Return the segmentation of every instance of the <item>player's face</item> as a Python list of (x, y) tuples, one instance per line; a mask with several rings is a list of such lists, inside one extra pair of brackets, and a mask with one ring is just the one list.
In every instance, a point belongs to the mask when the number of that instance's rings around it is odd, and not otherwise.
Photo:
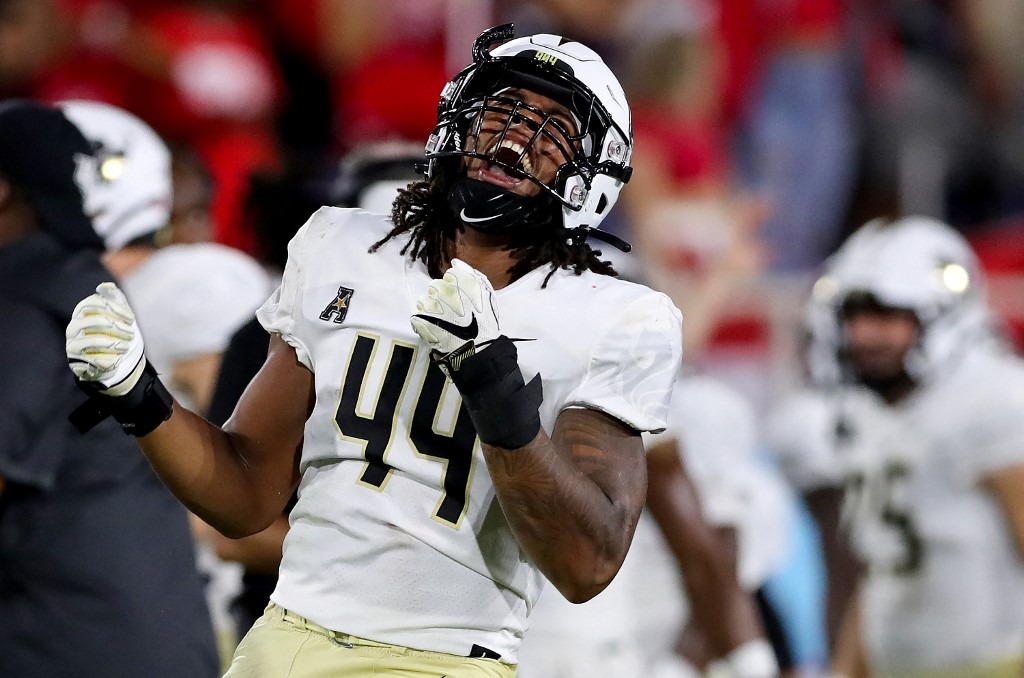
[[(488, 100), (488, 109), (484, 112), (478, 135), (470, 134), (466, 141), (466, 149), (494, 155), (495, 159), (517, 167), (525, 174), (529, 174), (545, 185), (551, 185), (559, 168), (570, 159), (564, 150), (575, 147), (565, 134), (576, 135), (576, 125), (569, 110), (549, 97), (523, 89), (509, 89), (500, 93), (501, 100)], [(521, 176), (510, 173), (500, 166), (478, 158), (469, 158), (466, 165), (468, 178), (487, 182), (523, 196), (536, 195), (541, 189), (537, 184)], [(543, 126), (543, 133), (536, 134), (544, 119), (534, 111), (521, 106), (509, 124), (509, 114), (514, 106), (508, 100), (519, 101), (552, 117), (555, 124), (549, 123)]]
[(904, 371), (904, 357), (918, 339), (919, 324), (914, 313), (909, 310), (874, 306), (846, 310), (843, 315), (847, 344), (848, 357), (853, 368), (860, 378), (872, 380), (887, 380), (898, 376)]

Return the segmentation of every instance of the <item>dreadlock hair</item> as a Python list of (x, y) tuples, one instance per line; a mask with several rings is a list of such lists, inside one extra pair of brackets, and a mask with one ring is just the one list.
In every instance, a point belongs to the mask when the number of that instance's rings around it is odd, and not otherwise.
[[(373, 253), (390, 240), (408, 234), (408, 239), (400, 253), (425, 264), (431, 277), (441, 277), (442, 266), (451, 260), (451, 248), (462, 225), (451, 211), (448, 202), (448, 189), (455, 170), (453, 162), (441, 165), (432, 179), (414, 182), (401, 191), (392, 206), (391, 219), (394, 226), (382, 239), (371, 246), (369, 252)], [(552, 275), (559, 269), (571, 269), (577, 276), (587, 269), (602, 275), (618, 276), (611, 263), (600, 259), (601, 253), (587, 244), (585, 230), (580, 230), (577, 236), (555, 222), (557, 211), (553, 210), (551, 216), (513, 236), (506, 248), (511, 251), (514, 263), (509, 270), (511, 281), (515, 281), (535, 269), (545, 265), (551, 266), (542, 286), (546, 286)]]

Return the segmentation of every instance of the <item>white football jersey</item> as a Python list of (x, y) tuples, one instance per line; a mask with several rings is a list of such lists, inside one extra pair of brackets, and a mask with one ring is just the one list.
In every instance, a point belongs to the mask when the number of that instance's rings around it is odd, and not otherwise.
[[(298, 359), (314, 373), (316, 403), (305, 428), (298, 501), (292, 512), (274, 602), (331, 629), (383, 642), (468, 656), (478, 645), (514, 663), (528, 614), (541, 588), (543, 578), (519, 547), (496, 499), (474, 430), (456, 389), (448, 383), (409, 323), (416, 300), (431, 282), (425, 267), (400, 253), (404, 240), (389, 242), (372, 255), (367, 250), (391, 229), (387, 218), (359, 210), (323, 208), (292, 239), (282, 285), (257, 313), (263, 326), (294, 346)], [(542, 426), (550, 432), (559, 413), (570, 406), (602, 410), (641, 431), (664, 429), (671, 388), (681, 360), (681, 316), (666, 296), (639, 285), (596, 274), (558, 271), (543, 289), (547, 267), (530, 273), (495, 293), (501, 331), (517, 340), (520, 367), (527, 382), (539, 373), (543, 380)]]
[[(672, 654), (675, 641), (689, 616), (689, 606), (679, 569), (655, 521), (644, 512), (622, 568), (606, 590), (592, 600), (577, 606), (568, 602), (552, 586), (545, 589), (530, 620), (530, 632), (525, 639), (520, 670), (523, 678), (611, 675), (621, 678), (641, 678), (650, 676), (660, 661)], [(738, 577), (746, 588), (757, 588), (783, 559), (790, 517), (783, 480), (756, 460), (757, 427), (754, 409), (739, 393), (718, 380), (703, 376), (684, 376), (674, 386), (666, 432), (645, 437), (648, 447), (660, 441), (682, 441), (683, 461), (701, 501), (705, 519), (714, 526), (736, 528), (739, 549)]]
[(847, 463), (848, 480), (844, 516), (856, 552), (868, 566), (861, 590), (863, 635), (873, 668), (878, 672), (978, 666), (1020, 657), (1024, 654), (1024, 564), (998, 499), (981, 485), (986, 475), (1005, 467), (1024, 464), (1024, 365), (1017, 358), (974, 350), (953, 373), (923, 388), (895, 406), (886, 406), (877, 396), (863, 390), (852, 392), (842, 405), (850, 429), (840, 452)]
[(744, 588), (757, 588), (781, 562), (788, 539), (787, 533), (792, 517), (785, 485), (778, 473), (756, 456), (759, 443), (757, 419), (752, 405), (736, 390), (720, 380), (701, 375), (687, 375), (677, 380), (672, 397), (667, 431), (650, 436), (652, 441), (675, 440), (679, 442), (684, 463), (699, 495), (705, 518), (711, 525), (735, 528), (738, 542), (738, 577)]
[(794, 487), (804, 492), (830, 487), (840, 487), (846, 482), (843, 462), (837, 451), (837, 436), (842, 437), (845, 424), (842, 420), (839, 399), (836, 394), (815, 389), (803, 389), (787, 396), (768, 415), (765, 426), (765, 443), (778, 460), (780, 469), (789, 483)]

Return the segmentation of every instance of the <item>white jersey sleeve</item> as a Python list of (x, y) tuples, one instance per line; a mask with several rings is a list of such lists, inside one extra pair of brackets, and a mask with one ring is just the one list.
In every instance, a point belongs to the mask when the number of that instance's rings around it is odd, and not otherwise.
[[(1007, 467), (1024, 464), (1024, 367), (1020, 361), (993, 356), (987, 360), (977, 359), (978, 369), (984, 375), (978, 379), (976, 388), (965, 387), (962, 392), (964, 396), (965, 420), (970, 421), (973, 434), (971, 449), (963, 449), (955, 462), (964, 484), (975, 484), (983, 481), (986, 476)], [(990, 384), (999, 384), (998, 388), (993, 388)]]
[(827, 487), (841, 487), (845, 480), (845, 471), (837, 454), (836, 430), (839, 423), (838, 406), (834, 399), (824, 393), (812, 390), (804, 390), (791, 395), (769, 414), (765, 428), (765, 440), (768, 447), (778, 460), (781, 471), (791, 485), (806, 492)]
[(747, 493), (737, 483), (737, 472), (747, 469), (753, 462), (753, 455), (757, 440), (756, 417), (751, 406), (737, 393), (725, 384), (709, 377), (692, 375), (676, 381), (671, 403), (668, 428), (663, 435), (679, 442), (685, 465), (699, 491), (705, 517), (712, 524), (722, 526), (737, 526), (742, 522), (748, 511)]
[(289, 243), (287, 261), (281, 283), (257, 312), (257, 317), (262, 326), (269, 332), (278, 334), (287, 343), (295, 349), (298, 361), (309, 369), (313, 371), (312, 354), (301, 337), (306, 335), (301, 325), (306, 321), (302, 311), (300, 296), (305, 286), (304, 279), (304, 264), (308, 259), (306, 252), (308, 241), (324, 238), (326, 230), (332, 226), (331, 213), (322, 207), (298, 230)]
[(589, 407), (609, 413), (640, 431), (659, 431), (665, 429), (672, 386), (679, 372), (682, 355), (681, 341), (682, 319), (680, 312), (663, 293), (649, 292), (628, 303), (617, 316), (611, 318), (604, 333), (595, 343), (585, 378), (567, 397), (567, 404)]

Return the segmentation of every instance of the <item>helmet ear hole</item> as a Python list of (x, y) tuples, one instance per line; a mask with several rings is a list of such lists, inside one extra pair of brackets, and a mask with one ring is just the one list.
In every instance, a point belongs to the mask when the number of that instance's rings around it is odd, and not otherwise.
[(608, 205), (608, 200), (606, 195), (602, 193), (595, 209), (595, 213), (602, 216)]

